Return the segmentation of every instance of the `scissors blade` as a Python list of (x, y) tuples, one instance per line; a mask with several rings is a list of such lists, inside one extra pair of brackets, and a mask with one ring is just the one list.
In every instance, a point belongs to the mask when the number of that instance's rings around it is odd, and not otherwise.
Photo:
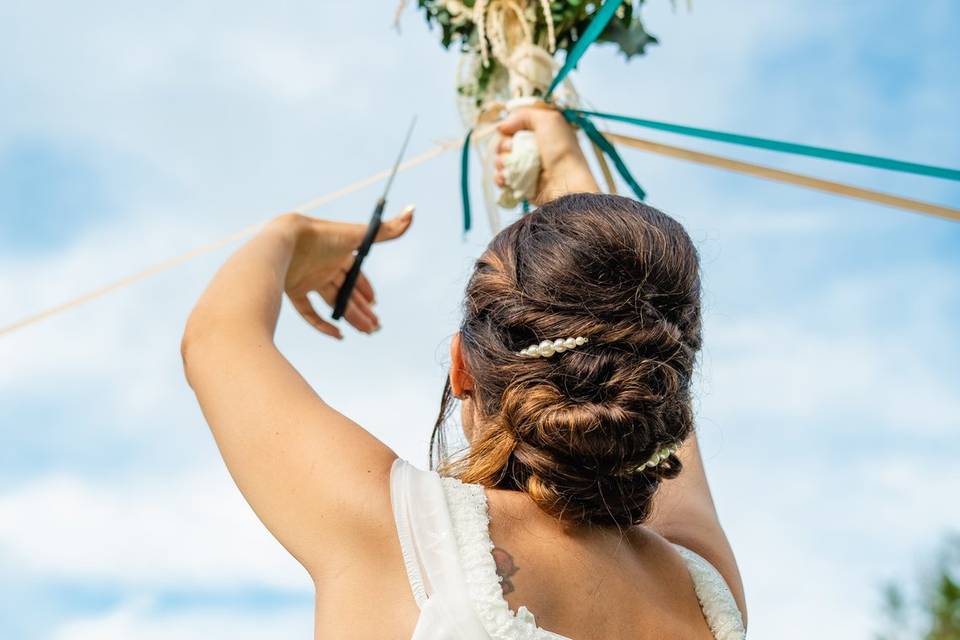
[(385, 199), (404, 156), (407, 146), (409, 142), (415, 125), (417, 120), (417, 116), (414, 116), (407, 131), (404, 141), (395, 163), (389, 176), (383, 192), (382, 199)]

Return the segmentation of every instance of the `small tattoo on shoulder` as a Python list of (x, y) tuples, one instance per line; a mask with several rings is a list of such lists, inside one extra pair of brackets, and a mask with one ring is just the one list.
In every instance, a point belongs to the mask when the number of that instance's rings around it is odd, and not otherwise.
[(492, 552), (496, 565), (497, 574), (502, 577), (501, 586), (504, 596), (514, 591), (514, 587), (510, 579), (519, 569), (516, 565), (510, 553), (500, 547), (495, 547)]

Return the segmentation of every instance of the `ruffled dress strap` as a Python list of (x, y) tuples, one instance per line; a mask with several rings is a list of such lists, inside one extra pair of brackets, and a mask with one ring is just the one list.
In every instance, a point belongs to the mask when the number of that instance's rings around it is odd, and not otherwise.
[(716, 640), (744, 640), (745, 630), (740, 610), (728, 585), (716, 568), (700, 555), (678, 544), (673, 545), (683, 558), (693, 581), (696, 593), (706, 620)]
[(420, 616), (411, 640), (488, 640), (488, 635), (477, 617), (465, 588), (465, 578), (460, 566), (460, 554), (451, 523), (451, 516), (438, 473), (419, 469), (401, 458), (393, 462), (390, 477), (391, 499), (397, 531), (405, 568), (414, 598), (420, 609)]
[(502, 578), (497, 572), (496, 563), (493, 553), (494, 546), (489, 534), (489, 516), (487, 499), (482, 485), (464, 483), (455, 478), (441, 477), (441, 481), (451, 515), (453, 530), (460, 553), (460, 561), (471, 602), (482, 624), (492, 640), (571, 640), (566, 637), (538, 627), (532, 612), (522, 605), (514, 614), (502, 593)]

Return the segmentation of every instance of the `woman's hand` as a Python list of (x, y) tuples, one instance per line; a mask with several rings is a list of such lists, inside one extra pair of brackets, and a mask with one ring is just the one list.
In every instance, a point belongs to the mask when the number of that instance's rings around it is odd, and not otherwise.
[(578, 192), (599, 192), (599, 187), (591, 172), (572, 127), (557, 110), (548, 108), (527, 107), (516, 110), (498, 125), (498, 131), (503, 136), (497, 148), (495, 180), (499, 187), (504, 187), (503, 159), (512, 149), (512, 135), (522, 130), (531, 130), (534, 134), (541, 157), (541, 172), (534, 204), (539, 205), (567, 193)]
[[(317, 330), (338, 339), (343, 338), (339, 328), (321, 317), (307, 297), (308, 292), (315, 291), (329, 304), (333, 306), (338, 291), (353, 262), (354, 254), (365, 234), (368, 225), (329, 221), (293, 213), (283, 215), (271, 222), (293, 236), (293, 250), (284, 282), (285, 291), (296, 309)], [(379, 320), (373, 309), (375, 298), (373, 287), (361, 271), (344, 313), (344, 318), (359, 331), (371, 333), (379, 329)], [(412, 223), (413, 207), (411, 204), (399, 215), (382, 223), (374, 242), (390, 240), (402, 236)]]

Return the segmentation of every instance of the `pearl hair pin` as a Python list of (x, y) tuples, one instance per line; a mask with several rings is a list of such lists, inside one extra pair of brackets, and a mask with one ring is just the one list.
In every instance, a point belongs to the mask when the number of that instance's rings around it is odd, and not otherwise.
[(528, 357), (542, 357), (546, 358), (551, 356), (555, 353), (561, 353), (568, 350), (571, 350), (588, 342), (588, 338), (582, 337), (561, 338), (554, 340), (545, 340), (538, 344), (532, 345), (518, 352), (517, 355)]
[(672, 455), (676, 453), (680, 446), (679, 444), (675, 443), (661, 448), (657, 451), (644, 463), (634, 468), (631, 472), (639, 473), (649, 468), (658, 466)]

